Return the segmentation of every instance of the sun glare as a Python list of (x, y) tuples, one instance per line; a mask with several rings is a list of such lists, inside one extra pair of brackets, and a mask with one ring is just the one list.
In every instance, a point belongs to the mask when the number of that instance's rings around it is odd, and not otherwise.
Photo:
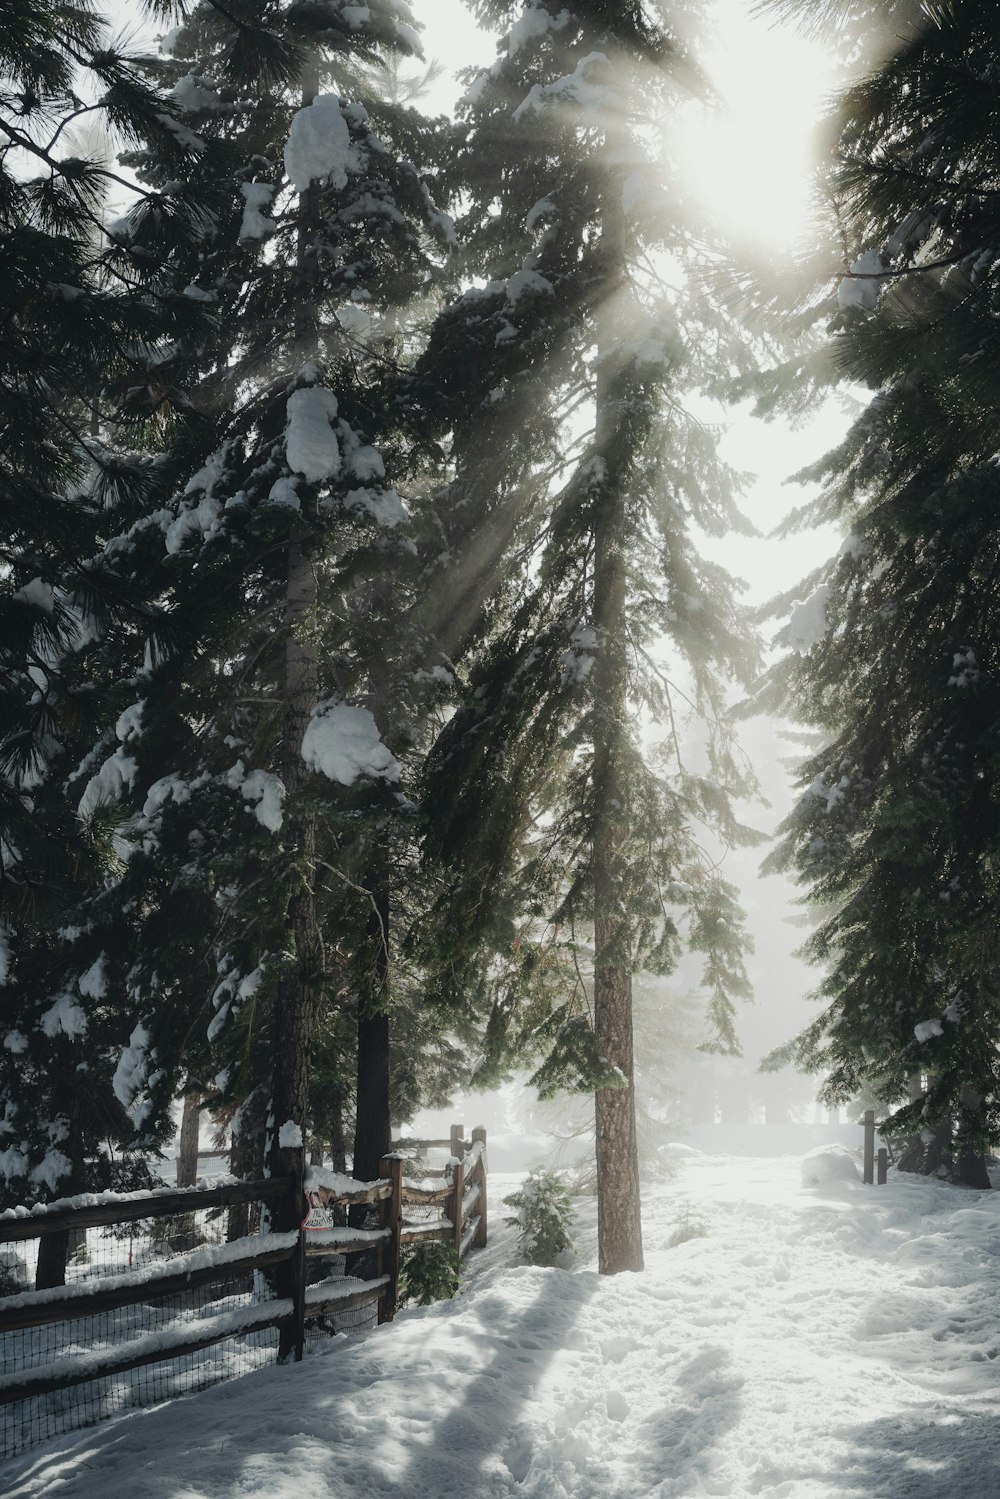
[[(709, 13), (714, 29), (702, 62), (720, 102), (713, 115), (699, 109), (675, 159), (688, 192), (706, 207), (719, 227), (735, 241), (772, 252), (794, 247), (808, 233), (813, 128), (836, 84), (839, 60), (830, 48), (750, 14), (753, 0), (715, 0)], [(426, 56), (440, 58), (447, 73), (432, 90), (428, 101), (433, 108), (448, 108), (458, 92), (453, 80), (454, 70), (468, 64), (489, 65), (495, 54), (493, 39), (478, 30), (473, 17), (460, 0), (436, 0), (420, 7)]]
[(793, 249), (808, 231), (814, 127), (836, 83), (837, 61), (828, 48), (750, 15), (747, 0), (720, 0), (714, 8), (715, 34), (704, 62), (721, 104), (708, 119), (702, 114), (684, 144), (689, 188), (711, 211), (716, 222), (732, 239), (768, 250)]

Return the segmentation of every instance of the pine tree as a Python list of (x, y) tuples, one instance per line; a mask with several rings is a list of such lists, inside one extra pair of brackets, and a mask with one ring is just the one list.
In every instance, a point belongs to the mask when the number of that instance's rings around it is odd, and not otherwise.
[[(82, 154), (72, 140), (82, 121), (97, 117), (127, 142), (154, 141), (174, 176), (182, 176), (191, 155), (166, 96), (150, 84), (90, 5), (20, 2), (4, 7), (0, 28), (0, 256), (5, 312), (0, 366), (0, 489), (6, 521), (0, 578), (0, 905), (4, 1031), (0, 1060), (0, 1190), (4, 1200), (20, 1202), (111, 1182), (104, 1146), (126, 1140), (132, 1129), (111, 1086), (120, 1038), (120, 1011), (110, 1002), (107, 963), (83, 913), (118, 857), (107, 827), (81, 830), (63, 788), (81, 759), (106, 706), (107, 678), (91, 664), (98, 638), (119, 639), (140, 628), (155, 635), (158, 614), (102, 561), (102, 547), (146, 502), (151, 473), (140, 447), (154, 419), (147, 376), (158, 349), (192, 334), (203, 314), (193, 302), (158, 295), (148, 262), (125, 249), (115, 260), (106, 255), (105, 206), (108, 193), (144, 195), (96, 154)], [(39, 1284), (61, 1280), (60, 1246), (53, 1238)], [(182, 204), (174, 218), (191, 230)]]
[[(750, 836), (731, 815), (729, 796), (747, 789), (724, 722), (726, 676), (746, 677), (755, 656), (726, 575), (698, 555), (693, 533), (739, 526), (731, 477), (716, 460), (714, 437), (683, 405), (683, 396), (705, 385), (716, 361), (747, 359), (727, 317), (694, 293), (689, 274), (707, 252), (696, 230), (674, 211), (651, 126), (682, 106), (695, 69), (665, 6), (586, 4), (573, 8), (482, 0), (476, 13), (506, 27), (494, 66), (471, 80), (454, 171), (469, 203), (457, 226), (467, 275), (476, 281), (438, 318), (412, 387), (417, 409), (445, 446), (454, 474), (440, 508), (449, 548), (429, 581), (424, 608), (453, 655), (466, 658), (466, 702), (441, 734), (430, 760), (425, 801), (429, 850), (444, 883), (426, 945), (442, 999), (475, 992), (492, 996), (482, 1080), (526, 1051), (548, 1051), (538, 1083), (596, 1089), (601, 1270), (640, 1268), (642, 1261), (632, 1075), (631, 982), (639, 969), (669, 970), (682, 935), (704, 952), (714, 1044), (733, 1048), (732, 999), (746, 992), (735, 894), (698, 846), (705, 824), (729, 842)], [(687, 765), (680, 735), (688, 711), (702, 726), (701, 768)], [(578, 967), (585, 930), (594, 933), (592, 1021)], [(652, 747), (653, 724), (667, 728), (667, 745)]]
[[(891, 1130), (914, 1136), (958, 1127), (952, 1177), (989, 1185), (973, 1156), (999, 1133), (996, 910), (998, 837), (996, 669), (1000, 627), (994, 602), (997, 555), (995, 442), (997, 278), (992, 187), (1000, 146), (986, 58), (997, 43), (999, 21), (992, 7), (972, 3), (900, 13), (900, 6), (827, 5), (826, 18), (848, 29), (873, 18), (896, 28), (896, 42), (879, 68), (843, 93), (833, 126), (834, 152), (825, 172), (846, 274), (825, 302), (835, 371), (867, 386), (871, 398), (840, 446), (800, 477), (820, 483), (819, 497), (804, 519), (837, 520), (847, 535), (839, 553), (805, 585), (806, 602), (777, 601), (791, 617), (780, 639), (794, 650), (757, 694), (759, 704), (787, 707), (823, 732), (826, 744), (802, 766), (800, 799), (769, 865), (794, 870), (825, 915), (805, 949), (826, 970), (818, 991), (826, 1007), (791, 1050), (802, 1065), (829, 1073), (826, 1098), (834, 1104), (867, 1089), (884, 1102)], [(912, 1080), (927, 1074), (927, 1095)]]
[[(201, 207), (203, 233), (196, 244), (178, 246), (162, 273), (213, 310), (214, 336), (175, 354), (189, 394), (175, 410), (161, 471), (167, 495), (110, 548), (121, 576), (167, 600), (175, 637), (149, 651), (136, 639), (133, 677), (122, 684), (132, 769), (124, 786), (99, 758), (83, 799), (85, 811), (115, 803), (132, 853), (115, 901), (128, 912), (129, 981), (144, 1015), (133, 1044), (129, 1089), (159, 1120), (185, 1072), (210, 1082), (230, 1102), (250, 1096), (273, 1067), (272, 1122), (308, 1125), (308, 1073), (317, 1012), (348, 1003), (375, 1025), (388, 1002), (385, 865), (414, 821), (402, 762), (424, 703), (440, 686), (413, 676), (402, 619), (416, 569), (415, 520), (386, 474), (405, 467), (386, 388), (386, 367), (405, 306), (425, 296), (451, 228), (414, 164), (432, 157), (438, 127), (378, 95), (381, 61), (418, 47), (406, 7), (387, 2), (312, 16), (295, 7), (229, 14), (201, 5), (170, 39), (166, 74), (190, 135), (204, 147), (183, 188)], [(130, 245), (154, 243), (161, 226), (142, 210), (126, 226)], [(130, 159), (143, 181), (163, 186), (164, 162), (148, 152)], [(376, 1110), (387, 1133), (389, 1096), (386, 1088)]]

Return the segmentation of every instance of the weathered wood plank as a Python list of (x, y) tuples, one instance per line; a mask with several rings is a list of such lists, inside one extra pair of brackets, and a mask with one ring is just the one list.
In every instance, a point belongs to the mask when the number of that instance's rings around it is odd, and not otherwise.
[(465, 1195), (464, 1184), (465, 1176), (463, 1163), (460, 1159), (453, 1169), (453, 1206), (452, 1210), (453, 1232), (453, 1247), (456, 1257), (461, 1258)]
[(413, 1183), (404, 1180), (402, 1184), (402, 1199), (404, 1203), (428, 1205), (442, 1205), (454, 1200), (454, 1190), (452, 1186), (440, 1188), (422, 1188)]
[(478, 1228), (472, 1246), (478, 1249), (487, 1245), (488, 1225), (487, 1177), (488, 1169), (486, 1149), (487, 1137), (485, 1128), (477, 1127), (472, 1130), (473, 1150), (478, 1152), (477, 1166), (478, 1170), (478, 1179), (482, 1188), (479, 1204), (479, 1219)]
[(66, 1287), (66, 1296), (47, 1298), (35, 1306), (23, 1305), (7, 1310), (0, 1298), (0, 1334), (97, 1315), (131, 1305), (139, 1305), (157, 1297), (182, 1293), (229, 1278), (233, 1275), (285, 1262), (296, 1253), (295, 1246), (272, 1250), (265, 1250), (217, 1265), (184, 1272), (166, 1272), (129, 1284), (124, 1283), (105, 1289), (82, 1294), (71, 1285)]
[(374, 1247), (388, 1240), (391, 1235), (389, 1229), (358, 1230), (346, 1228), (306, 1229), (306, 1257), (316, 1257), (328, 1255), (332, 1253), (351, 1253)]
[(35, 1213), (22, 1217), (0, 1218), (0, 1242), (22, 1241), (62, 1231), (100, 1227), (155, 1217), (171, 1216), (244, 1202), (276, 1200), (289, 1190), (289, 1181), (283, 1177), (246, 1182), (232, 1183), (217, 1187), (181, 1189), (92, 1206)]
[(438, 1223), (427, 1225), (420, 1225), (403, 1228), (400, 1233), (400, 1243), (407, 1244), (438, 1241), (451, 1242), (454, 1236), (454, 1229), (451, 1220), (445, 1219)]
[(371, 1204), (389, 1198), (392, 1190), (391, 1181), (380, 1181), (370, 1185), (362, 1186), (355, 1190), (345, 1191), (334, 1191), (321, 1185), (309, 1189), (311, 1195), (316, 1195), (323, 1206)]
[(465, 1190), (462, 1202), (462, 1216), (463, 1224), (468, 1217), (470, 1211), (476, 1204), (480, 1198), (482, 1189), (479, 1181), (477, 1180)]
[(373, 1282), (359, 1282), (359, 1291), (350, 1294), (325, 1297), (321, 1295), (312, 1296), (307, 1293), (322, 1291), (322, 1286), (307, 1287), (305, 1315), (307, 1321), (311, 1318), (343, 1311), (382, 1300), (389, 1291), (389, 1276), (384, 1276)]
[(469, 1247), (475, 1242), (479, 1227), (479, 1218), (475, 1217), (470, 1220), (463, 1233), (459, 1248), (459, 1258), (463, 1258)]

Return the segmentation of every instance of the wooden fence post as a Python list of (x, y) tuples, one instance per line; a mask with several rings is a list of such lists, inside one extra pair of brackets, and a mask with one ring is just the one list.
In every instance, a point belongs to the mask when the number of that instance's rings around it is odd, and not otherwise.
[(381, 1226), (390, 1230), (390, 1239), (382, 1242), (381, 1257), (382, 1273), (389, 1275), (389, 1284), (378, 1304), (378, 1320), (380, 1324), (392, 1321), (397, 1310), (401, 1243), (402, 1215), (403, 1158), (397, 1155), (387, 1155), (382, 1158), (380, 1165), (380, 1177), (389, 1179), (392, 1184), (391, 1195), (381, 1201)]
[(55, 1288), (65, 1284), (66, 1268), (69, 1255), (70, 1232), (63, 1231), (40, 1235), (34, 1289), (39, 1290)]
[(454, 1200), (453, 1219), (454, 1229), (453, 1246), (456, 1256), (460, 1258), (463, 1233), (462, 1209), (465, 1186), (465, 1173), (464, 1162), (460, 1156), (458, 1162), (453, 1168), (453, 1178)]
[(184, 1095), (178, 1149), (176, 1161), (176, 1186), (181, 1187), (193, 1186), (197, 1181), (199, 1152), (198, 1148), (201, 1102), (201, 1093), (192, 1091)]
[(865, 1111), (864, 1118), (864, 1140), (863, 1179), (866, 1184), (873, 1184), (875, 1179), (874, 1175), (875, 1129), (875, 1111), (870, 1109)]
[(450, 1128), (450, 1150), (451, 1156), (461, 1161), (464, 1155), (464, 1124), (458, 1124), (453, 1124)]
[(487, 1163), (486, 1150), (487, 1136), (485, 1127), (477, 1127), (472, 1130), (472, 1143), (481, 1143), (482, 1149), (479, 1158), (479, 1172), (480, 1196), (478, 1205), (479, 1223), (472, 1245), (473, 1249), (486, 1247), (488, 1226), (487, 1213)]
[(883, 1147), (878, 1150), (877, 1157), (877, 1184), (884, 1185), (887, 1181), (887, 1176), (888, 1154), (887, 1149)]
[(285, 1198), (276, 1203), (271, 1227), (276, 1231), (300, 1230), (295, 1256), (278, 1267), (277, 1288), (278, 1296), (290, 1298), (294, 1304), (292, 1314), (279, 1328), (278, 1362), (287, 1362), (292, 1354), (296, 1362), (303, 1358), (304, 1344), (306, 1262), (305, 1249), (305, 1235), (301, 1228), (308, 1209), (304, 1188), (305, 1162), (304, 1147), (281, 1147), (278, 1153), (283, 1171), (290, 1176), (289, 1188)]

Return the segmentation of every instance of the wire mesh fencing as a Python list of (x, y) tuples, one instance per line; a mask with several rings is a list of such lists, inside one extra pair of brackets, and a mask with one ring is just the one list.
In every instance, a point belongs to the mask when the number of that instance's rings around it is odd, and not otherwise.
[[(259, 1308), (264, 1318), (277, 1298), (273, 1271), (226, 1265), (225, 1259), (267, 1241), (249, 1238), (227, 1245), (227, 1210), (196, 1208), (181, 1213), (69, 1231), (65, 1254), (64, 1288), (36, 1290), (40, 1238), (0, 1245), (0, 1457), (9, 1458), (37, 1443), (135, 1407), (151, 1405), (247, 1373), (276, 1358), (278, 1331), (274, 1326), (250, 1327)], [(65, 1299), (68, 1316), (31, 1323), (33, 1318), (55, 1314)], [(115, 1373), (101, 1374), (101, 1368), (114, 1363)], [(134, 1358), (136, 1367), (120, 1368)]]
[[(254, 1182), (228, 1181), (191, 1188), (98, 1194), (30, 1210), (19, 1208), (0, 1214), (0, 1457), (7, 1459), (42, 1441), (137, 1407), (155, 1404), (245, 1374), (280, 1357), (297, 1357), (324, 1338), (367, 1331), (395, 1315), (402, 1245), (442, 1240), (453, 1245), (456, 1260), (475, 1242), (485, 1242), (485, 1130), (468, 1146), (456, 1126), (448, 1168), (431, 1169), (424, 1184), (404, 1179), (402, 1154), (386, 1156), (377, 1182), (356, 1182), (324, 1167), (305, 1169), (303, 1152), (286, 1151), (286, 1175)], [(257, 1232), (266, 1206), (271, 1230)]]

